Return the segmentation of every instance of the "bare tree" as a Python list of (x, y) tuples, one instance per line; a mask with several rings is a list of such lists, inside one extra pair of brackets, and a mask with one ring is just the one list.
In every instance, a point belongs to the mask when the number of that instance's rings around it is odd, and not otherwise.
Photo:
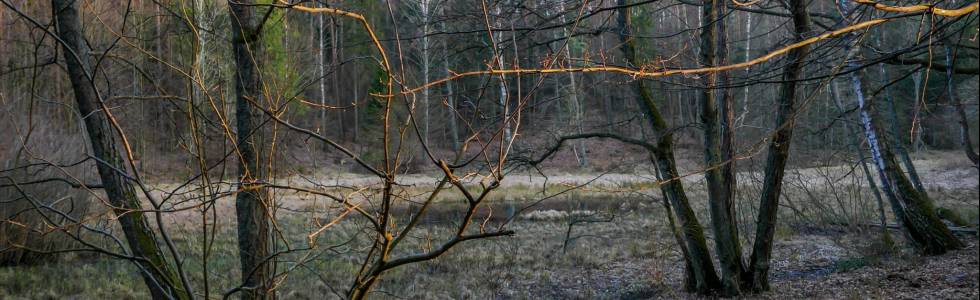
[[(704, 86), (700, 92), (701, 119), (704, 135), (704, 151), (707, 168), (705, 176), (707, 182), (712, 226), (722, 273), (722, 295), (737, 295), (743, 280), (742, 275), (746, 272), (737, 230), (735, 225), (733, 205), (734, 187), (733, 127), (732, 96), (728, 88), (718, 88), (727, 84), (727, 74), (723, 72), (712, 72), (704, 75)], [(701, 65), (705, 67), (723, 66), (727, 64), (726, 22), (727, 8), (723, 0), (704, 0), (702, 8), (700, 43), (700, 53)], [(719, 107), (723, 115), (719, 119)]]
[[(231, 20), (232, 49), (236, 67), (235, 78), (237, 130), (237, 153), (239, 160), (239, 189), (236, 199), (236, 213), (238, 224), (238, 243), (243, 290), (242, 299), (269, 299), (275, 296), (271, 292), (274, 269), (274, 265), (271, 260), (272, 234), (270, 225), (272, 200), (268, 190), (262, 187), (262, 183), (268, 180), (268, 171), (265, 166), (270, 155), (265, 148), (267, 142), (263, 126), (264, 120), (261, 107), (265, 102), (262, 90), (263, 84), (259, 67), (263, 55), (261, 42), (259, 38), (265, 19), (251, 2), (229, 4)], [(264, 13), (267, 17), (274, 8), (266, 8)]]
[[(770, 263), (778, 209), (785, 169), (789, 156), (793, 132), (796, 122), (797, 107), (798, 81), (801, 78), (809, 51), (809, 47), (802, 47), (791, 51), (788, 55), (789, 65), (784, 67), (783, 72), (775, 124), (776, 131), (768, 147), (763, 187), (760, 197), (759, 211), (756, 223), (756, 231), (754, 243), (749, 263), (749, 270), (752, 290), (757, 291), (769, 290), (769, 278)], [(810, 20), (805, 0), (792, 0), (789, 4), (789, 8), (792, 13), (794, 41), (802, 41), (810, 31)]]
[[(704, 235), (704, 231), (693, 210), (684, 191), (683, 185), (679, 178), (679, 174), (674, 156), (673, 134), (660, 112), (654, 99), (643, 80), (635, 80), (634, 87), (639, 105), (643, 110), (656, 139), (655, 146), (652, 150), (658, 172), (658, 177), (661, 182), (660, 187), (665, 193), (670, 202), (682, 230), (685, 243), (685, 260), (689, 276), (686, 280), (686, 286), (689, 290), (701, 293), (715, 293), (720, 286), (720, 281), (714, 269), (711, 257)], [(627, 62), (637, 67), (645, 63), (637, 60), (635, 40), (631, 33), (632, 29), (630, 9), (624, 0), (619, 0), (618, 22), (620, 38), (623, 44), (622, 49)]]
[[(167, 299), (171, 298), (190, 299), (193, 294), (185, 276), (179, 275), (178, 268), (180, 261), (175, 265), (167, 260), (166, 255), (149, 222), (138, 198), (134, 183), (139, 184), (139, 175), (129, 172), (135, 172), (128, 143), (97, 90), (94, 78), (95, 71), (89, 61), (89, 51), (85, 42), (77, 2), (69, 0), (52, 0), (51, 4), (57, 25), (57, 36), (62, 48), (79, 113), (83, 116), (86, 129), (94, 156), (98, 159), (97, 169), (106, 193), (126, 237), (134, 261), (140, 268), (140, 272), (154, 299)], [(114, 136), (119, 135), (125, 148), (120, 149)], [(120, 154), (121, 149), (125, 151), (127, 157)], [(157, 215), (157, 226), (162, 225)]]

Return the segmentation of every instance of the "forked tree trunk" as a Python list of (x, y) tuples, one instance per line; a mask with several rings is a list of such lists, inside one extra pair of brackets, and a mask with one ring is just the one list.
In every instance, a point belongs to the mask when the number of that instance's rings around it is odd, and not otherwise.
[(236, 213), (238, 224), (238, 237), (243, 299), (269, 299), (275, 296), (269, 291), (274, 267), (267, 259), (270, 254), (270, 245), (271, 229), (269, 223), (269, 211), (271, 198), (266, 189), (260, 187), (261, 181), (268, 179), (262, 166), (268, 155), (263, 150), (265, 136), (261, 127), (262, 111), (255, 106), (263, 104), (259, 68), (257, 64), (262, 58), (261, 46), (254, 7), (245, 2), (241, 4), (230, 4), (233, 43), (232, 48), (236, 66), (235, 85), (236, 91), (237, 145), (238, 149), (240, 186), (236, 199)]
[[(704, 152), (707, 169), (705, 175), (708, 187), (709, 203), (713, 232), (722, 275), (722, 295), (731, 296), (739, 294), (745, 267), (733, 212), (734, 171), (732, 127), (731, 94), (727, 88), (717, 88), (726, 84), (727, 76), (719, 71), (703, 75), (705, 85), (701, 90), (700, 96), (701, 110), (701, 121), (704, 132)], [(702, 67), (712, 67), (726, 64), (727, 58), (725, 40), (725, 19), (726, 0), (704, 0), (702, 5), (700, 58)], [(719, 106), (724, 115), (719, 118)]]
[[(687, 199), (682, 183), (679, 178), (673, 151), (672, 134), (663, 117), (660, 113), (652, 96), (646, 88), (643, 80), (636, 80), (635, 88), (638, 95), (637, 101), (647, 118), (656, 139), (653, 155), (660, 179), (664, 182), (659, 186), (670, 202), (679, 223), (687, 251), (685, 258), (685, 264), (689, 271), (687, 280), (689, 290), (704, 294), (713, 294), (717, 292), (720, 286), (720, 281), (715, 271), (704, 235), (704, 231)], [(627, 62), (633, 65), (643, 65), (637, 59), (635, 54), (636, 42), (632, 39), (630, 9), (625, 4), (626, 0), (618, 0), (618, 19), (620, 37), (623, 44), (622, 48)]]
[[(756, 227), (756, 233), (752, 252), (749, 264), (751, 290), (758, 292), (770, 289), (768, 277), (780, 195), (786, 163), (788, 159), (792, 136), (795, 125), (797, 82), (801, 76), (810, 47), (806, 46), (789, 51), (788, 58), (789, 63), (783, 70), (777, 114), (775, 124), (776, 131), (768, 147), (767, 159)], [(806, 0), (790, 0), (789, 8), (792, 15), (795, 41), (802, 41), (810, 30), (810, 21), (806, 6)]]
[[(858, 106), (865, 136), (871, 150), (871, 154), (885, 193), (892, 205), (897, 217), (901, 222), (908, 237), (917, 250), (927, 255), (935, 255), (942, 254), (950, 250), (962, 248), (963, 244), (953, 234), (937, 215), (934, 205), (925, 193), (915, 189), (898, 164), (888, 142), (883, 142), (878, 139), (886, 136), (877, 121), (870, 99), (865, 99), (864, 91), (868, 90), (867, 83), (864, 79), (863, 69), (859, 69), (862, 58), (860, 47), (860, 33), (852, 32), (846, 35), (847, 51), (847, 67), (854, 70), (850, 76), (852, 86)], [(849, 2), (842, 1), (838, 4), (845, 17), (850, 15)]]
[(78, 110), (84, 121), (94, 156), (98, 159), (97, 169), (109, 201), (114, 210), (133, 257), (148, 288), (153, 299), (191, 299), (190, 287), (176, 275), (175, 268), (166, 258), (144, 213), (134, 187), (125, 173), (128, 168), (128, 159), (120, 154), (115, 142), (113, 131), (108, 117), (104, 111), (104, 106), (93, 81), (94, 74), (88, 58), (89, 50), (85, 41), (77, 2), (70, 0), (52, 0), (53, 14), (55, 18), (57, 34), (61, 41), (69, 78), (71, 82)]

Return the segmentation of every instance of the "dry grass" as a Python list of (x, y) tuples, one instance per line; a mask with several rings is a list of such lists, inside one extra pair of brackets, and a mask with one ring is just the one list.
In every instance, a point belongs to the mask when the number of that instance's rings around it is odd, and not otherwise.
[[(679, 290), (683, 273), (679, 253), (668, 230), (658, 190), (643, 182), (608, 183), (566, 193), (537, 204), (543, 190), (546, 195), (567, 189), (568, 182), (542, 186), (539, 181), (532, 184), (511, 183), (477, 217), (492, 227), (514, 216), (509, 227), (518, 233), (514, 236), (465, 243), (435, 261), (407, 266), (388, 273), (373, 296), (382, 299), (452, 299), (467, 298), (524, 299), (608, 299), (697, 298)], [(757, 296), (765, 298), (919, 298), (940, 295), (947, 298), (974, 298), (978, 295), (977, 256), (976, 247), (929, 259), (880, 245), (877, 228), (838, 226), (843, 221), (875, 223), (875, 205), (860, 180), (827, 182), (845, 169), (829, 168), (798, 170), (800, 184), (787, 185), (788, 200), (780, 218), (773, 264), (773, 284), (776, 291)], [(0, 298), (143, 298), (147, 297), (132, 266), (125, 262), (102, 258), (66, 260), (57, 264), (0, 268)], [(317, 249), (284, 256), (278, 268), (293, 270), (278, 290), (284, 299), (335, 298), (334, 291), (346, 291), (369, 242), (360, 232), (365, 223), (350, 217), (319, 237)], [(314, 227), (314, 222), (327, 220), (334, 216), (323, 198), (314, 203), (309, 195), (279, 193), (281, 202), (293, 208), (280, 210), (279, 221), (294, 248), (305, 245), (305, 237)], [(238, 281), (233, 218), (219, 218), (217, 239), (209, 261), (210, 296), (215, 298)], [(395, 256), (423, 251), (442, 241), (449, 233), (455, 215), (460, 213), (460, 201), (447, 193)], [(200, 227), (194, 223), (195, 213), (191, 211), (169, 217), (178, 247), (186, 250), (188, 272), (195, 283), (204, 281), (201, 270)], [(929, 182), (931, 195), (938, 203), (961, 211), (974, 210), (967, 218), (976, 223), (976, 203), (963, 200), (977, 195), (976, 182), (971, 186), (942, 186)], [(751, 232), (752, 203), (757, 194), (750, 175), (745, 175), (741, 189), (743, 235)], [(702, 221), (706, 222), (705, 195), (696, 178), (689, 178), (690, 195)], [(933, 162), (922, 165), (925, 174), (944, 174), (942, 169), (959, 172), (948, 164)], [(232, 201), (223, 199), (216, 205), (219, 215), (232, 216)], [(404, 222), (404, 216), (413, 210), (408, 204), (396, 208), (396, 222)], [(419, 194), (427, 188), (421, 183), (404, 187), (406, 195)], [(972, 245), (977, 245), (977, 237), (962, 237)]]

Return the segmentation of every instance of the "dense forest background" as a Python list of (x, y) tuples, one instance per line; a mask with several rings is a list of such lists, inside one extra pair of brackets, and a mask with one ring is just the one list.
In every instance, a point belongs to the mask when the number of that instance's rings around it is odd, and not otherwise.
[[(119, 100), (120, 124), (132, 132), (134, 149), (141, 162), (164, 167), (188, 156), (189, 111), (210, 97), (232, 119), (235, 62), (231, 59), (228, 6), (222, 1), (174, 3), (136, 2), (94, 2), (83, 7), (87, 41), (94, 51), (112, 50), (100, 60), (101, 84), (105, 85), (106, 97)], [(369, 18), (386, 49), (400, 53), (391, 66), (405, 77), (399, 84), (414, 87), (452, 74), (486, 68), (535, 68), (555, 59), (554, 66), (630, 66), (624, 59), (617, 30), (616, 1), (488, 3), (486, 17), (480, 3), (403, 1), (392, 4), (370, 1), (331, 3), (326, 5), (358, 11)], [(472, 76), (437, 85), (413, 94), (422, 134), (435, 150), (453, 150), (471, 133), (522, 103), (521, 123), (527, 127), (519, 148), (536, 148), (564, 134), (601, 131), (639, 138), (650, 135), (628, 85), (634, 78), (614, 74), (528, 74), (520, 76)], [(374, 46), (358, 22), (335, 16), (283, 10), (269, 13), (262, 33), (264, 88), (281, 102), (291, 104), (284, 117), (370, 155), (373, 141), (380, 139), (374, 123), (379, 109), (371, 95), (384, 75), (376, 60)], [(925, 20), (921, 17), (892, 22), (870, 29), (865, 44), (870, 52), (862, 63), (875, 65), (865, 74), (881, 95), (894, 103), (896, 132), (901, 142), (913, 149), (958, 149), (962, 136), (946, 86), (944, 43), (956, 44), (952, 82), (957, 95), (967, 103), (976, 93), (976, 59), (971, 20)], [(4, 10), (4, 90), (9, 102), (21, 98), (63, 99), (70, 94), (70, 85), (56, 68), (40, 68), (56, 64), (58, 49), (48, 34), (10, 10)], [(638, 56), (656, 70), (698, 67), (700, 3), (649, 1), (630, 4)], [(798, 118), (800, 151), (829, 152), (849, 147), (849, 132), (834, 124), (841, 114), (832, 99), (835, 85), (846, 99), (851, 92), (843, 78), (827, 84), (827, 76), (840, 72), (844, 47), (840, 39), (821, 43), (807, 59), (803, 87), (808, 104)], [(786, 63), (785, 56), (733, 72), (728, 86), (734, 102), (740, 153), (771, 133), (781, 69)], [(734, 5), (724, 18), (728, 24), (726, 49), (730, 64), (757, 58), (789, 43), (792, 29), (783, 6), (776, 2), (744, 6)], [(694, 150), (700, 145), (697, 94), (703, 83), (694, 75), (650, 79), (664, 115), (678, 132), (680, 146)], [(815, 33), (838, 26), (841, 19), (833, 2), (818, 2), (808, 5)], [(49, 3), (35, 1), (16, 6), (36, 22), (50, 23)], [(570, 149), (578, 165), (589, 166), (589, 162), (590, 142), (583, 142)], [(37, 112), (57, 116), (63, 105), (37, 103)], [(204, 138), (220, 140), (220, 129), (204, 125)], [(284, 151), (306, 148), (292, 139), (282, 138)], [(500, 80), (504, 80), (508, 108), (501, 106)], [(490, 22), (495, 45), (489, 45), (486, 22)], [(967, 110), (970, 125), (976, 126), (976, 114)], [(862, 9), (862, 15), (886, 14)], [(61, 118), (70, 129), (71, 118)], [(314, 158), (295, 157), (305, 163)], [(193, 83), (197, 75), (204, 85)]]
[[(62, 272), (57, 266), (84, 265), (146, 286), (127, 291), (127, 297), (177, 298), (408, 297), (676, 298), (698, 295), (737, 296), (774, 290), (769, 285), (813, 278), (784, 275), (780, 261), (794, 255), (782, 238), (835, 230), (830, 240), (874, 241), (875, 258), (891, 252), (896, 261), (950, 254), (976, 266), (976, 245), (978, 117), (978, 14), (975, 0), (883, 1), (560, 0), (170, 1), (0, 0), (0, 269), (0, 276), (22, 284), (0, 285), (0, 298), (49, 296), (90, 298), (115, 294), (105, 279), (48, 289), (27, 288)], [(533, 272), (541, 261), (557, 261), (558, 270), (600, 269), (625, 260), (664, 264), (663, 270), (643, 275), (625, 282), (664, 282), (639, 288), (594, 277), (622, 295), (579, 289), (564, 295), (526, 282), (566, 282)], [(488, 263), (486, 276), (508, 276), (507, 284), (484, 286), (486, 279), (462, 279), (456, 265)], [(459, 285), (419, 282), (422, 273), (459, 280)], [(543, 253), (514, 253), (536, 241), (549, 245)], [(966, 277), (966, 296), (977, 294), (976, 269)], [(23, 272), (49, 273), (30, 279)]]

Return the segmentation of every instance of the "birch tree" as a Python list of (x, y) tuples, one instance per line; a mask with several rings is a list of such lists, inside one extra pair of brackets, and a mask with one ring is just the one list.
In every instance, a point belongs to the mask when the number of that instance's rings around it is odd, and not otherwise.
[[(896, 216), (901, 222), (906, 233), (913, 245), (921, 252), (930, 255), (942, 254), (950, 250), (962, 248), (963, 244), (959, 241), (939, 218), (932, 202), (924, 192), (916, 190), (896, 161), (889, 143), (880, 140), (887, 135), (883, 133), (870, 100), (864, 97), (868, 84), (864, 77), (864, 69), (859, 67), (862, 57), (860, 32), (852, 31), (845, 36), (846, 47), (846, 66), (854, 70), (850, 75), (850, 82), (859, 111), (859, 120), (863, 127), (865, 139), (869, 145), (872, 159), (876, 168), (885, 194), (889, 201)], [(849, 19), (854, 11), (848, 1), (840, 1), (838, 5), (843, 18), (849, 22), (855, 22)]]

